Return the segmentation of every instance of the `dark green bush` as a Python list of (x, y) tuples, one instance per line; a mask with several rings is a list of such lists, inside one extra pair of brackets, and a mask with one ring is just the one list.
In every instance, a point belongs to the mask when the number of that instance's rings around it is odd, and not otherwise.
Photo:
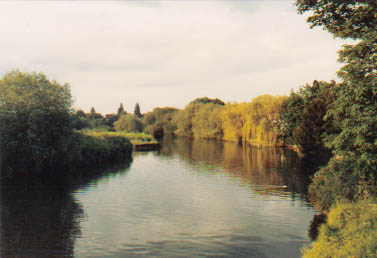
[(92, 167), (96, 166), (100, 166), (104, 163), (111, 162), (117, 162), (125, 160), (130, 160), (132, 152), (132, 144), (127, 138), (119, 136), (109, 136), (97, 137), (80, 134), (76, 136), (77, 143), (75, 150), (76, 155), (72, 157), (73, 168), (77, 167), (84, 168)]
[(358, 157), (351, 155), (339, 158), (333, 157), (326, 166), (317, 171), (313, 178), (313, 182), (309, 187), (309, 195), (311, 200), (319, 210), (327, 210), (338, 201), (357, 201), (368, 197), (369, 196), (377, 196), (377, 188), (376, 179), (374, 175), (375, 167), (371, 164), (361, 161)]

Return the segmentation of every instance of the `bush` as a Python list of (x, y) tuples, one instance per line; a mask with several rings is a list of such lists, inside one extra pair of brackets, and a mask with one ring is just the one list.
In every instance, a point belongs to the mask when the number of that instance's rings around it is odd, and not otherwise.
[(126, 138), (122, 136), (112, 135), (101, 135), (97, 136), (81, 134), (77, 134), (76, 137), (78, 145), (77, 144), (76, 152), (73, 158), (72, 164), (73, 164), (72, 168), (87, 168), (97, 166), (101, 166), (102, 163), (111, 162), (117, 162), (125, 160), (130, 160), (132, 152), (132, 145), (130, 141)]
[(373, 258), (377, 257), (377, 242), (376, 238), (377, 234), (377, 202), (369, 200), (364, 200), (357, 203), (346, 203), (335, 206), (329, 213), (327, 223), (321, 226), (319, 235), (317, 241), (303, 249), (303, 258), (344, 258), (348, 257), (367, 258)]
[(377, 192), (376, 179), (373, 172), (375, 169), (372, 165), (361, 161), (358, 157), (351, 155), (343, 157), (333, 157), (326, 166), (322, 168), (314, 175), (312, 184), (309, 187), (309, 197), (318, 210), (327, 210), (338, 201), (357, 201), (365, 198), (369, 196), (373, 196), (377, 197)]

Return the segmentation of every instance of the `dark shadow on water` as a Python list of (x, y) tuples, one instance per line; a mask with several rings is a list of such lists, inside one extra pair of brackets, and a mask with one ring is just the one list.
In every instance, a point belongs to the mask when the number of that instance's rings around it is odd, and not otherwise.
[(74, 247), (75, 239), (81, 235), (79, 221), (84, 215), (83, 206), (73, 199), (72, 192), (79, 188), (89, 184), (95, 184), (98, 180), (104, 176), (111, 176), (112, 174), (125, 173), (131, 164), (129, 162), (117, 166), (105, 165), (100, 169), (95, 169), (84, 171), (77, 171), (66, 176), (48, 176), (40, 177), (34, 176), (5, 179), (0, 180), (1, 189), (0, 232), (0, 257), (9, 258), (16, 257), (29, 258), (43, 258), (74, 257)]
[(327, 218), (328, 217), (324, 214), (317, 214), (315, 215), (314, 215), (313, 219), (311, 222), (309, 230), (308, 229), (310, 239), (313, 241), (315, 241), (317, 238), (319, 234), (319, 230), (321, 225), (326, 222)]

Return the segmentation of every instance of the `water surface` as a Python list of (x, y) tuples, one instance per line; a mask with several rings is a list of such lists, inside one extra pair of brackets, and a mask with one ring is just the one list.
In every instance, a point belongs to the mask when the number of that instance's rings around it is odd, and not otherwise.
[(101, 172), (92, 177), (83, 176), (67, 182), (62, 182), (62, 190), (51, 184), (41, 184), (33, 189), (25, 189), (25, 185), (19, 184), (21, 189), (3, 197), (2, 226), (2, 257), (187, 257), (220, 257), (291, 258), (300, 257), (300, 248), (309, 242), (308, 231), (314, 212), (305, 199), (306, 181), (298, 165), (298, 159), (294, 153), (273, 148), (257, 148), (243, 147), (236, 144), (197, 140), (176, 139), (164, 142), (162, 150), (158, 152), (134, 153), (133, 163), (128, 167), (112, 168)]

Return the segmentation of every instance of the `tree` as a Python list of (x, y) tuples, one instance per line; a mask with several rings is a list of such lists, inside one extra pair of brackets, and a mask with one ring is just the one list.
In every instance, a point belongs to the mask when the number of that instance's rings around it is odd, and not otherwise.
[(339, 86), (334, 81), (330, 83), (314, 81), (312, 85), (307, 84), (299, 89), (298, 92), (292, 92), (289, 97), (284, 103), (280, 114), (282, 122), (280, 126), (282, 134), (282, 136), (287, 143), (291, 144), (298, 145), (303, 153), (317, 155), (321, 152), (324, 153), (329, 152), (324, 145), (323, 138), (328, 134), (333, 134), (336, 130), (331, 119), (324, 119), (327, 113), (333, 106), (335, 99), (335, 93)]
[(223, 106), (226, 104), (221, 100), (217, 98), (215, 99), (211, 99), (207, 97), (201, 97), (203, 98), (198, 98), (190, 102), (189, 104), (207, 104), (212, 103), (210, 104), (215, 104)]
[(211, 103), (205, 104), (195, 104), (199, 106), (192, 121), (192, 130), (194, 137), (213, 139), (222, 139), (223, 135), (222, 122), (220, 117), (220, 113), (223, 109), (223, 105), (218, 105)]
[(142, 116), (140, 109), (139, 103), (137, 102), (135, 106), (134, 113), (138, 118), (141, 118)]
[(58, 162), (64, 164), (64, 153), (69, 149), (68, 140), (72, 133), (71, 123), (72, 103), (72, 98), (70, 93), (70, 89), (68, 84), (61, 85), (55, 81), (50, 81), (43, 73), (25, 73), (15, 70), (6, 74), (0, 81), (0, 147), (3, 157), (3, 165), (10, 168), (16, 172), (44, 171), (44, 169), (51, 168)]
[(118, 131), (137, 132), (142, 132), (143, 130), (143, 124), (141, 120), (135, 115), (127, 114), (125, 114), (121, 116), (119, 120), (114, 123), (115, 129)]
[(95, 116), (96, 112), (94, 107), (91, 107), (90, 112), (90, 116), (93, 117)]
[[(332, 149), (336, 157), (346, 158), (352, 169), (348, 166), (343, 162), (334, 176), (345, 180), (354, 176), (358, 191), (354, 192), (352, 198), (362, 198), (368, 195), (377, 195), (377, 121), (376, 117), (377, 109), (377, 2), (373, 0), (356, 1), (352, 0), (331, 0), (327, 1), (311, 0), (296, 0), (299, 13), (311, 12), (308, 21), (312, 27), (321, 26), (336, 37), (349, 38), (359, 41), (353, 45), (345, 45), (339, 52), (339, 61), (345, 64), (338, 73), (343, 81), (334, 104), (334, 108), (328, 111), (326, 118), (334, 121), (335, 126), (339, 128), (338, 132), (328, 135), (325, 140), (328, 147)], [(319, 192), (325, 192), (324, 179), (318, 179), (314, 183), (313, 187)]]
[(89, 127), (89, 119), (84, 112), (85, 111), (79, 110), (75, 111), (77, 112), (73, 112), (72, 117), (71, 125), (73, 129), (80, 130)]
[(359, 1), (353, 0), (330, 0), (326, 1), (318, 0), (297, 0), (296, 5), (299, 13), (312, 12), (307, 20), (311, 25), (311, 27), (322, 26), (336, 37), (358, 39), (370, 38), (376, 35), (377, 19), (377, 2), (373, 0), (363, 0)]
[(117, 111), (117, 113), (118, 117), (124, 113), (125, 113), (123, 106), (123, 105), (121, 102), (120, 105)]
[(169, 134), (173, 134), (176, 129), (176, 124), (174, 118), (175, 115), (178, 111), (178, 109), (170, 107), (163, 108), (156, 108), (151, 112), (146, 113), (143, 117), (144, 129), (145, 132), (153, 135), (157, 139), (161, 138), (165, 135)]

